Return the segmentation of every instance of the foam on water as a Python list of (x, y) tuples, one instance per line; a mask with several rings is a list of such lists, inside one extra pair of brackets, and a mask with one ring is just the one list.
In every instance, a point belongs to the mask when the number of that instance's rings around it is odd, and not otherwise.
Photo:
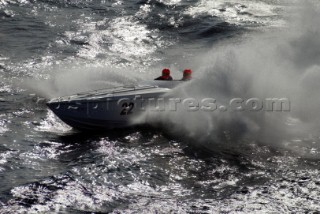
[(39, 125), (35, 127), (36, 132), (37, 131), (44, 132), (57, 133), (61, 134), (70, 132), (71, 128), (72, 127), (70, 127), (61, 121), (54, 115), (52, 111), (48, 111), (48, 112), (44, 120), (41, 121)]
[(271, 22), (275, 22), (271, 25), (276, 25), (277, 22), (281, 26), (285, 23), (279, 19), (278, 14), (281, 7), (275, 4), (269, 4), (264, 2), (258, 1), (227, 1), (223, 0), (219, 1), (205, 0), (200, 0), (195, 6), (191, 7), (185, 11), (185, 13), (194, 17), (201, 16), (205, 14), (212, 16), (216, 16), (226, 21), (226, 22), (238, 25), (243, 25), (261, 24), (270, 26)]
[[(139, 23), (133, 16), (125, 16), (123, 17), (119, 17), (112, 20), (105, 19), (96, 23), (92, 22), (91, 23), (81, 24), (81, 28), (76, 32), (66, 32), (66, 36), (72, 41), (79, 41), (85, 44), (78, 52), (77, 55), (82, 58), (91, 59), (101, 58), (112, 63), (121, 63), (120, 59), (136, 66), (142, 65), (146, 66), (157, 60), (151, 55), (158, 50), (167, 47), (171, 43), (168, 41), (162, 41), (157, 30), (151, 30), (144, 24)], [(145, 7), (141, 7), (141, 10), (137, 12), (138, 16), (145, 16), (148, 11)]]
[(181, 4), (182, 1), (180, 0), (158, 0), (159, 2), (167, 5), (176, 5)]

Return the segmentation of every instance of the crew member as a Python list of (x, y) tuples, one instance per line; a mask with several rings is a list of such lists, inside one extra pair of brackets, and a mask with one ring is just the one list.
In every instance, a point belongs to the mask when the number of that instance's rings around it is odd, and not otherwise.
[(170, 75), (170, 70), (168, 68), (164, 68), (162, 71), (162, 76), (160, 76), (154, 80), (172, 80), (172, 77)]
[(180, 80), (186, 81), (191, 80), (192, 76), (191, 78), (192, 70), (190, 69), (185, 69), (183, 72), (183, 78)]

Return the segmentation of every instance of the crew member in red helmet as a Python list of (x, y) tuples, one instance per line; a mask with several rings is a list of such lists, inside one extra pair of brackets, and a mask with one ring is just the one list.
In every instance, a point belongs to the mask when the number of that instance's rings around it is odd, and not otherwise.
[(168, 68), (164, 68), (162, 71), (162, 76), (160, 76), (154, 80), (173, 80), (171, 76), (170, 75), (170, 70)]
[(191, 78), (192, 70), (190, 69), (185, 69), (183, 72), (183, 78), (180, 80), (184, 81), (191, 80), (192, 76)]

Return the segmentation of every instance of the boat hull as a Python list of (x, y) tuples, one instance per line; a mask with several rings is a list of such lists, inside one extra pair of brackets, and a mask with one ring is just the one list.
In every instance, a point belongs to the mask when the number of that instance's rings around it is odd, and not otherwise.
[(55, 102), (47, 103), (47, 106), (64, 122), (68, 125), (74, 128), (81, 130), (89, 130), (104, 129), (121, 128), (126, 127), (131, 125), (131, 119), (133, 115), (121, 115), (121, 111), (124, 109), (119, 107), (116, 101), (105, 101), (94, 102), (67, 102), (61, 103)]
[(134, 90), (129, 89), (125, 90), (111, 91), (110, 90), (88, 94), (80, 94), (67, 97), (58, 98), (50, 100), (47, 105), (53, 112), (56, 115), (65, 123), (74, 128), (80, 130), (99, 130), (106, 129), (123, 128), (135, 125), (133, 122), (135, 118), (139, 117), (146, 109), (146, 106), (141, 105), (138, 101), (141, 100), (146, 100), (158, 98), (171, 90), (167, 88), (147, 87), (141, 88), (134, 88)]

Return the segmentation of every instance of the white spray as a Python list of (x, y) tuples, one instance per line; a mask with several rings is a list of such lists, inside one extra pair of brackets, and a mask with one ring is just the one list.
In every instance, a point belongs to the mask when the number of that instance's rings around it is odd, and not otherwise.
[(200, 74), (198, 79), (176, 89), (170, 96), (182, 98), (190, 97), (199, 100), (205, 97), (217, 99), (217, 104), (225, 104), (234, 98), (241, 98), (245, 99), (256, 98), (263, 100), (267, 98), (288, 98), (290, 102), (290, 112), (270, 112), (262, 111), (256, 112), (246, 111), (242, 112), (228, 111), (222, 112), (218, 110), (211, 112), (198, 111), (192, 112), (181, 109), (175, 112), (149, 112), (147, 119), (149, 123), (170, 124), (170, 130), (188, 137), (194, 137), (199, 142), (221, 142), (221, 136), (237, 141), (247, 139), (254, 141), (260, 141), (270, 144), (284, 141), (310, 134), (317, 134), (320, 129), (320, 115), (319, 111), (320, 103), (319, 95), (320, 89), (320, 28), (319, 24), (320, 18), (320, 13), (317, 5), (306, 3), (289, 23), (286, 28), (274, 30), (270, 32), (259, 33), (249, 36), (240, 44), (223, 45), (215, 48), (210, 52), (200, 56), (194, 60), (193, 65), (199, 65), (194, 72)]

